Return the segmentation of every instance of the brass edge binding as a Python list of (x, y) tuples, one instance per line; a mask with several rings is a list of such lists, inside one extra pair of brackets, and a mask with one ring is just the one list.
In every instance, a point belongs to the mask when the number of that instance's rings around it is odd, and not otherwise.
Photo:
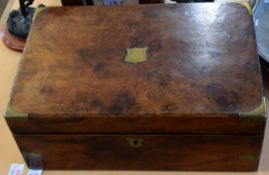
[(6, 110), (4, 114), (4, 117), (7, 118), (17, 119), (18, 121), (18, 119), (21, 120), (27, 120), (28, 118), (28, 114), (26, 113), (22, 113), (14, 111), (10, 103), (7, 105), (7, 106)]
[(248, 2), (237, 2), (235, 3), (240, 4), (247, 9), (250, 15), (252, 15), (252, 9), (250, 3), (251, 2), (246, 1)]
[(249, 112), (247, 112), (239, 113), (239, 116), (242, 117), (253, 118), (251, 117), (265, 118), (266, 116), (266, 98), (264, 97), (262, 97), (262, 99), (261, 103), (258, 107), (253, 110)]

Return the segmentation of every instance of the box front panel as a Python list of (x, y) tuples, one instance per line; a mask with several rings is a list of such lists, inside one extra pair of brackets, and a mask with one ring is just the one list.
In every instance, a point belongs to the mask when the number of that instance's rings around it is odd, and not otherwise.
[(255, 171), (258, 165), (262, 142), (263, 135), (244, 136), (242, 135), (235, 136), (229, 135), (210, 135), (206, 136), (200, 135), (112, 135), (108, 136), (102, 135), (15, 135), (15, 138), (27, 162), (30, 167), (41, 167), (45, 169), (80, 169), (103, 170), (173, 170), (196, 171)]
[(38, 134), (91, 134), (112, 134), (116, 133), (121, 134), (131, 133), (136, 134), (201, 134), (225, 135), (242, 134), (248, 135), (257, 134), (263, 134), (265, 128), (266, 118), (244, 117), (235, 116), (231, 117), (221, 117), (221, 115), (211, 116), (188, 115), (180, 117), (166, 116), (157, 116), (139, 117), (125, 116), (117, 117), (119, 116), (109, 117), (81, 117), (77, 116), (73, 117), (65, 117), (67, 116), (59, 117), (30, 117), (24, 120), (15, 119), (11, 117), (6, 119), (11, 131), (15, 134), (29, 134), (33, 133)]

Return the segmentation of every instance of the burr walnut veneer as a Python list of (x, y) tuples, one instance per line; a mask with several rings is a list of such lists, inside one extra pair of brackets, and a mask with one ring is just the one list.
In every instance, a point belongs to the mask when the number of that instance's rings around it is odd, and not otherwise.
[(247, 9), (240, 4), (221, 4), (196, 4), (144, 5), (113, 7), (94, 6), (90, 7), (49, 7), (37, 13), (21, 61), (5, 117), (21, 151), (30, 167), (41, 167), (45, 169), (139, 170), (190, 170), (213, 171), (253, 171), (257, 169), (263, 139), (265, 123), (265, 103), (251, 15)]

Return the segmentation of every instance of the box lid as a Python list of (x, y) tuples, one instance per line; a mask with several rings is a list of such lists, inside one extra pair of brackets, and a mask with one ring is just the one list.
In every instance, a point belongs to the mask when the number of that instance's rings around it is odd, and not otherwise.
[(200, 3), (196, 4), (145, 5), (113, 7), (54, 7), (44, 9), (36, 15), (23, 55), (11, 98), (6, 115), (7, 120), (13, 132), (62, 133), (124, 133), (128, 132), (137, 133), (235, 133), (252, 133), (263, 132), (265, 112), (263, 98), (262, 84), (251, 15), (247, 9), (240, 4)]

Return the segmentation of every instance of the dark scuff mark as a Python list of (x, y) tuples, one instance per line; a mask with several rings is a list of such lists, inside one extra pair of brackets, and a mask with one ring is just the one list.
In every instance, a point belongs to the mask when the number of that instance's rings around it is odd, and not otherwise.
[(41, 87), (40, 92), (42, 94), (51, 94), (55, 93), (55, 91), (53, 87), (51, 86), (45, 85)]
[(113, 114), (119, 114), (123, 112), (128, 111), (133, 108), (133, 107), (135, 104), (135, 98), (133, 96), (126, 92), (122, 92), (120, 93), (112, 100), (112, 104), (114, 104), (110, 107), (109, 108), (109, 112)]
[(81, 48), (83, 49), (79, 49), (77, 52), (77, 54), (82, 61), (87, 61), (92, 53), (90, 49), (86, 48)]
[(95, 73), (96, 72), (100, 72), (104, 70), (105, 68), (104, 64), (100, 63), (97, 63), (94, 68)]

